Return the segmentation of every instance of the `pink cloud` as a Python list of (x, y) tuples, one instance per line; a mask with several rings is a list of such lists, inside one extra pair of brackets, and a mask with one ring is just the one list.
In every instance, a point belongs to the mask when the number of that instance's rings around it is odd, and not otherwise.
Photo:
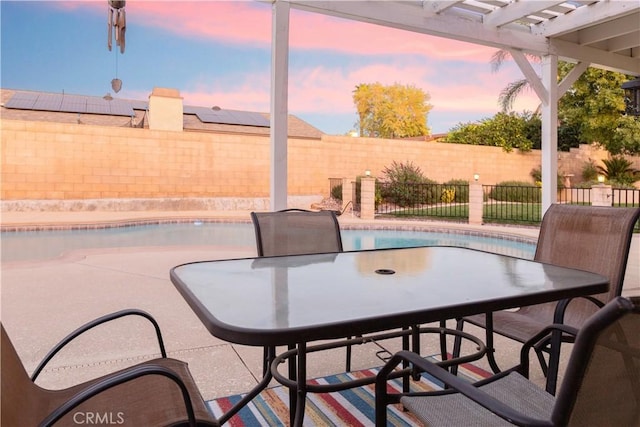
[[(292, 10), (290, 22), (290, 45), (292, 49), (328, 51), (356, 55), (379, 55), (400, 54), (426, 56), (443, 59), (463, 59), (467, 61), (487, 61), (495, 49), (486, 47), (389, 28), (316, 14)], [(243, 1), (129, 1), (126, 7), (129, 25), (142, 25), (160, 28), (184, 37), (199, 38), (269, 48), (271, 41), (271, 10), (268, 4)], [(90, 6), (97, 14), (101, 8), (106, 13), (106, 5), (92, 1), (82, 2), (59, 2), (59, 7), (71, 9)]]
[[(371, 82), (411, 84), (426, 91), (431, 96), (430, 103), (438, 111), (461, 112), (483, 112), (489, 116), (499, 111), (498, 96), (506, 81), (513, 81), (519, 76), (504, 75), (498, 76), (488, 73), (465, 83), (430, 72), (428, 67), (380, 64), (346, 70), (326, 67), (310, 67), (291, 70), (289, 78), (289, 109), (291, 113), (354, 113), (352, 93), (356, 85), (363, 82)], [(270, 95), (269, 90), (270, 82), (268, 73), (248, 73), (241, 75), (236, 75), (233, 82), (195, 83), (192, 88), (180, 90), (186, 104), (190, 105), (209, 106), (217, 105), (224, 108), (266, 112), (269, 108)], [(525, 92), (516, 102), (515, 111), (534, 110), (539, 102), (534, 94)]]

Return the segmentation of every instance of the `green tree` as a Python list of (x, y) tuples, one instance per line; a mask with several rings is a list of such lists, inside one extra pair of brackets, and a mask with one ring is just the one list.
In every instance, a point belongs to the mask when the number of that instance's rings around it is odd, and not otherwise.
[[(576, 147), (581, 143), (590, 143), (594, 142), (613, 154), (640, 154), (640, 123), (632, 118), (625, 115), (624, 95), (621, 85), (631, 77), (623, 74), (589, 67), (559, 100), (558, 115), (560, 123), (558, 130), (558, 148), (566, 151), (572, 147)], [(529, 85), (526, 78), (509, 83), (499, 94), (499, 102), (504, 112), (511, 110), (515, 100)], [(493, 71), (497, 71), (509, 55), (508, 51), (500, 50), (493, 55), (490, 62)], [(575, 65), (560, 60), (558, 67), (558, 80), (564, 78)], [(538, 57), (529, 57), (536, 61)]]
[(453, 128), (444, 139), (443, 142), (502, 147), (504, 151), (509, 152), (516, 148), (522, 151), (529, 151), (540, 146), (540, 134), (535, 130), (540, 128), (540, 121), (538, 117), (530, 113), (498, 113), (494, 117), (481, 120), (480, 122), (474, 123), (460, 124)]
[[(561, 126), (569, 126), (578, 129), (580, 142), (585, 143), (595, 142), (614, 155), (621, 154), (640, 154), (640, 123), (631, 117), (625, 115), (624, 93), (620, 85), (629, 79), (623, 74), (589, 67), (564, 95), (559, 101), (558, 114)], [(561, 62), (559, 66), (559, 76), (564, 76), (572, 69), (572, 64)]]
[(410, 85), (395, 84), (390, 86), (385, 86), (377, 82), (372, 84), (368, 83), (357, 85), (353, 93), (353, 100), (358, 116), (358, 123), (356, 123), (360, 130), (360, 135), (365, 136), (387, 138), (398, 138), (427, 135), (430, 131), (427, 125), (427, 116), (432, 107), (429, 103), (430, 95), (422, 90)]

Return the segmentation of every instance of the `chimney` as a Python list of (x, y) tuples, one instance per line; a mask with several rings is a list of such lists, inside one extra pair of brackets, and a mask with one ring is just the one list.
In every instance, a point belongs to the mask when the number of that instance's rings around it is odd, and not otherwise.
[(183, 100), (178, 89), (160, 88), (155, 87), (149, 97), (148, 117), (149, 129), (154, 130), (177, 131), (183, 131)]

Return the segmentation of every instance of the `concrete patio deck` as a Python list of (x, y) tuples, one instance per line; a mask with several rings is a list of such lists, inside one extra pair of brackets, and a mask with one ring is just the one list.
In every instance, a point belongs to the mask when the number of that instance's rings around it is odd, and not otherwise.
[[(176, 265), (193, 261), (256, 256), (255, 248), (194, 247), (123, 248), (94, 250), (66, 254), (63, 258), (44, 262), (2, 262), (0, 318), (28, 371), (32, 371), (53, 345), (81, 324), (105, 314), (127, 308), (140, 308), (152, 314), (160, 323), (170, 357), (187, 361), (204, 398), (208, 399), (246, 392), (256, 384), (260, 376), (262, 349), (231, 344), (211, 336), (186, 304), (169, 280), (169, 270)], [(45, 388), (62, 388), (158, 355), (153, 332), (143, 321), (129, 318), (104, 325), (100, 330), (81, 338), (53, 360), (37, 382)], [(229, 221), (249, 221), (249, 212), (2, 212), (2, 227), (61, 226), (156, 219), (196, 218)], [(326, 375), (340, 371), (344, 365), (344, 349), (339, 349), (310, 356), (310, 377)], [(494, 226), (470, 226), (465, 224), (425, 223), (429, 227), (454, 228), (464, 231), (517, 235), (535, 239), (538, 229)], [(634, 235), (624, 291), (624, 295), (640, 295), (640, 236)], [(375, 355), (376, 343), (354, 347), (353, 370), (382, 365)], [(344, 214), (340, 219), (341, 227), (387, 227), (396, 226), (417, 227), (417, 222), (380, 221), (368, 222)], [(512, 341), (500, 340), (497, 346), (500, 350), (497, 357), (502, 366), (511, 366), (517, 362), (519, 349)], [(424, 354), (438, 352), (434, 342), (428, 339), (424, 343)], [(381, 343), (392, 352), (400, 349), (400, 342), (396, 340)], [(536, 366), (533, 374), (536, 381), (543, 382)]]

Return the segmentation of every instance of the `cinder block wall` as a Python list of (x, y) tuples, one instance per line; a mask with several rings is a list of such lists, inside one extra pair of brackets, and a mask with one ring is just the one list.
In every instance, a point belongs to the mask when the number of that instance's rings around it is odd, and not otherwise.
[[(264, 198), (269, 196), (269, 138), (260, 136), (150, 130), (146, 129), (109, 127), (69, 123), (59, 123), (13, 120), (1, 120), (2, 160), (2, 181), (1, 196), (3, 200), (67, 200), (149, 198)], [(479, 173), (481, 182), (491, 184), (506, 180), (532, 181), (529, 172), (540, 165), (540, 151), (505, 153), (499, 148), (415, 141), (356, 138), (341, 136), (324, 136), (321, 140), (289, 139), (289, 172), (288, 191), (291, 196), (328, 195), (330, 178), (355, 177), (370, 169), (372, 176), (381, 176), (384, 169), (393, 162), (414, 162), (431, 179), (442, 182), (452, 179), (472, 179), (474, 173)], [(601, 159), (607, 153), (587, 147), (588, 153), (581, 151), (560, 154), (560, 169), (579, 178), (582, 165), (588, 158)]]

